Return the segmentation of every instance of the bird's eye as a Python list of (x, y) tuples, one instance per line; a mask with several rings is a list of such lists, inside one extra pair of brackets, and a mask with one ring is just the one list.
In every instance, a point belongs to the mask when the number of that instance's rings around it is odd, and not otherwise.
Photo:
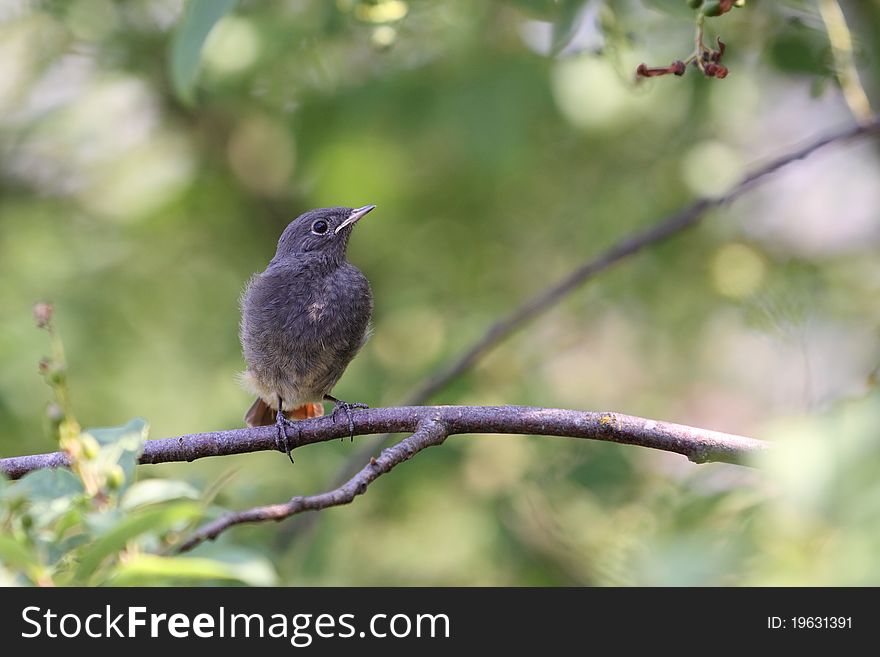
[(323, 235), (328, 231), (329, 227), (328, 223), (323, 220), (316, 220), (312, 225), (311, 229), (314, 234)]

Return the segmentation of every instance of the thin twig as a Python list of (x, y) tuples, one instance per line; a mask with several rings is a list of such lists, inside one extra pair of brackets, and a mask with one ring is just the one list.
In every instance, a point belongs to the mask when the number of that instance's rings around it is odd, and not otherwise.
[[(598, 440), (648, 447), (681, 454), (698, 463), (714, 461), (742, 464), (755, 452), (766, 448), (766, 443), (750, 438), (610, 412), (595, 412), (514, 406), (410, 406), (358, 410), (351, 415), (355, 435), (411, 432), (428, 420), (442, 422), (448, 429), (449, 435), (468, 433), (488, 433), (560, 436)], [(146, 441), (139, 463), (144, 464), (189, 461), (212, 456), (222, 456), (261, 451), (280, 451), (275, 426), (269, 426), (185, 435)], [(335, 422), (331, 416), (295, 422), (295, 429), (288, 429), (291, 449), (349, 436), (348, 421)], [(0, 471), (13, 480), (40, 468), (68, 466), (66, 458), (61, 452), (0, 459)]]
[(818, 5), (828, 35), (834, 61), (835, 73), (841, 88), (844, 99), (855, 119), (861, 124), (870, 124), (874, 118), (868, 97), (861, 82), (855, 61), (852, 36), (846, 21), (845, 16), (838, 0), (819, 0)]
[(295, 496), (286, 503), (257, 507), (243, 511), (228, 513), (200, 528), (178, 547), (179, 553), (188, 551), (205, 541), (214, 539), (225, 530), (240, 524), (282, 520), (305, 511), (315, 511), (351, 503), (356, 496), (364, 493), (371, 482), (422, 450), (442, 443), (447, 437), (446, 427), (439, 421), (428, 419), (421, 421), (415, 432), (392, 447), (385, 449), (377, 458), (373, 459), (359, 472), (342, 486), (327, 492), (310, 496)]
[(791, 163), (803, 159), (827, 145), (852, 139), (864, 135), (880, 132), (880, 121), (875, 120), (865, 125), (859, 125), (825, 137), (774, 160), (744, 177), (732, 190), (721, 196), (700, 198), (687, 207), (624, 239), (576, 269), (559, 282), (535, 295), (508, 315), (492, 325), (478, 341), (450, 365), (427, 380), (405, 403), (410, 404), (424, 403), (450, 382), (473, 367), (480, 358), (525, 324), (557, 304), (569, 293), (591, 278), (628, 257), (678, 234), (698, 224), (708, 211), (731, 202), (753, 187), (758, 182)]

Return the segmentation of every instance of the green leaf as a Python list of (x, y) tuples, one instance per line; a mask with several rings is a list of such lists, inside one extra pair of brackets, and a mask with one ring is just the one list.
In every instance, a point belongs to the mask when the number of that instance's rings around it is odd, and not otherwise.
[(799, 24), (792, 24), (788, 29), (771, 42), (768, 52), (769, 58), (776, 67), (785, 73), (802, 74), (822, 74), (830, 71), (830, 66), (832, 59), (830, 46), (824, 33)]
[(17, 513), (27, 514), (33, 522), (34, 528), (39, 529), (49, 527), (70, 511), (84, 495), (84, 488), (80, 479), (68, 470), (46, 468), (29, 473), (0, 492), (0, 497)]
[(57, 521), (53, 529), (56, 537), (62, 537), (71, 530), (82, 525), (84, 515), (80, 508), (67, 509), (69, 510), (58, 516)]
[(134, 480), (134, 473), (149, 430), (149, 423), (142, 418), (135, 418), (123, 426), (106, 428), (91, 428), (84, 431), (94, 437), (102, 447), (96, 461), (103, 470), (107, 471), (117, 464), (122, 467), (125, 477), (123, 488)]
[(40, 502), (49, 502), (63, 498), (71, 498), (85, 492), (82, 483), (71, 471), (60, 468), (46, 468), (30, 472), (20, 479), (4, 488), (0, 494), (5, 500), (25, 500), (31, 503)]
[[(248, 582), (266, 582), (270, 585), (276, 583), (277, 577), (273, 564), (260, 553), (248, 548), (225, 544), (209, 543), (202, 543), (191, 555), (224, 563), (233, 568), (238, 575)], [(268, 585), (262, 583), (258, 585)]]
[(185, 557), (179, 556), (167, 557), (143, 554), (133, 557), (117, 567), (108, 582), (113, 585), (124, 586), (165, 583), (184, 580), (191, 581), (219, 580), (240, 582), (250, 586), (270, 586), (276, 583), (276, 575), (267, 561), (261, 559), (243, 563), (228, 563), (204, 557)]
[(186, 105), (192, 105), (194, 100), (194, 92), (197, 79), (203, 46), (209, 34), (218, 21), (235, 6), (237, 0), (188, 0), (182, 18), (172, 38), (170, 58), (170, 74), (173, 88), (178, 98)]
[(551, 54), (557, 54), (563, 50), (570, 42), (574, 36), (580, 24), (580, 17), (587, 0), (560, 0), (559, 5), (558, 16), (554, 22), (552, 30), (551, 49)]
[(45, 544), (46, 556), (47, 563), (52, 564), (56, 574), (56, 582), (60, 584), (67, 583), (62, 581), (64, 577), (72, 575), (72, 564), (76, 563), (78, 551), (92, 539), (86, 532), (80, 532), (66, 537), (60, 540), (54, 540)]
[(120, 523), (125, 516), (121, 509), (110, 507), (85, 514), (83, 518), (85, 528), (90, 535), (97, 537), (107, 533)]
[(88, 428), (84, 432), (93, 436), (98, 442), (102, 446), (110, 445), (128, 440), (139, 440), (142, 442), (146, 437), (149, 427), (148, 422), (142, 418), (134, 418), (124, 425), (115, 427)]
[(147, 479), (133, 484), (123, 496), (120, 505), (122, 509), (127, 510), (176, 499), (200, 499), (200, 493), (188, 483), (180, 481), (157, 479)]
[(687, 0), (643, 0), (643, 4), (650, 8), (671, 16), (682, 18), (686, 17), (693, 18), (695, 14), (695, 8), (692, 7)]
[(99, 537), (84, 551), (76, 573), (76, 579), (83, 584), (97, 569), (106, 557), (123, 549), (129, 541), (149, 532), (156, 535), (163, 534), (177, 525), (200, 515), (201, 505), (190, 502), (182, 502), (174, 504), (132, 512), (105, 533)]
[(40, 564), (36, 557), (34, 550), (27, 547), (9, 535), (0, 535), (0, 562), (8, 567), (32, 574), (36, 570), (40, 570)]

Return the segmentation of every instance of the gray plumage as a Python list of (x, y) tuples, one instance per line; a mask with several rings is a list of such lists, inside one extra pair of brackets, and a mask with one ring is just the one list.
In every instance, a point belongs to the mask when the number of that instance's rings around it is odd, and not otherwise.
[[(373, 304), (370, 286), (365, 276), (346, 260), (346, 248), (352, 228), (373, 206), (355, 209), (340, 207), (313, 210), (302, 215), (289, 224), (281, 236), (275, 256), (264, 271), (251, 277), (242, 295), (240, 337), (247, 369), (243, 377), (244, 384), (260, 398), (267, 408), (250, 409), (248, 423), (268, 424), (271, 414), (266, 410), (278, 410), (278, 397), (283, 399), (283, 410), (289, 411), (305, 404), (319, 403), (332, 389), (368, 337)], [(260, 413), (266, 415), (262, 422), (255, 419)]]

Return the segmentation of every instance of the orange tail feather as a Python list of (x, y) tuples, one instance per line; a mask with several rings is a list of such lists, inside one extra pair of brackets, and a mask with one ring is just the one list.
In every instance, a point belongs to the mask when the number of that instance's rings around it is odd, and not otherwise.
[[(257, 398), (247, 412), (244, 419), (248, 427), (267, 426), (274, 425), (276, 421), (276, 412), (260, 398)], [(288, 419), (299, 420), (313, 418), (323, 416), (324, 412), (323, 404), (317, 403), (308, 403), (283, 412)]]
[(285, 412), (286, 418), (299, 420), (320, 417), (324, 415), (324, 408), (322, 403), (307, 403)]

